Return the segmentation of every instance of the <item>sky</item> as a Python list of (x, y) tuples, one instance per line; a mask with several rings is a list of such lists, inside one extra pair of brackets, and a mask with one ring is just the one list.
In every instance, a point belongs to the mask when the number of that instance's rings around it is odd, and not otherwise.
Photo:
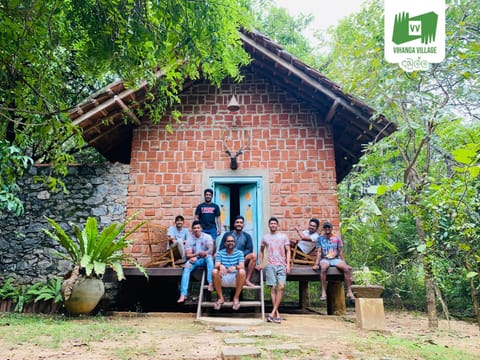
[(311, 33), (315, 30), (325, 30), (332, 25), (336, 25), (338, 21), (352, 13), (358, 12), (365, 0), (283, 0), (275, 0), (278, 7), (285, 8), (290, 14), (294, 16), (302, 13), (306, 15), (311, 14), (314, 16), (314, 20), (311, 25), (307, 34), (305, 34), (308, 38), (312, 39)]

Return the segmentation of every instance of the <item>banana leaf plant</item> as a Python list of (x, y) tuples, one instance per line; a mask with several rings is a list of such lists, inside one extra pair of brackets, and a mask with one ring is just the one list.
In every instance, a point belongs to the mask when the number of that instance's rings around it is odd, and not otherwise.
[(141, 222), (124, 234), (127, 224), (134, 220), (135, 214), (124, 222), (120, 223), (115, 222), (106, 227), (101, 231), (99, 231), (96, 218), (92, 217), (88, 217), (83, 230), (76, 224), (73, 225), (75, 237), (71, 237), (62, 229), (60, 225), (51, 218), (46, 218), (53, 230), (43, 229), (46, 234), (61, 245), (65, 249), (66, 253), (56, 252), (57, 255), (64, 259), (71, 260), (74, 266), (78, 266), (80, 271), (84, 272), (86, 277), (97, 278), (101, 278), (105, 272), (107, 267), (112, 268), (116, 273), (119, 281), (125, 279), (122, 264), (127, 264), (134, 265), (148, 278), (145, 269), (129, 254), (123, 251), (132, 243), (127, 238), (138, 230), (146, 222)]

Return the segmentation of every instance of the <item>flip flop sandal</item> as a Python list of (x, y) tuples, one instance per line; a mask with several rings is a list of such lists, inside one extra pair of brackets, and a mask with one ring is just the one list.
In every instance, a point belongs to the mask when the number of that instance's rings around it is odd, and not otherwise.
[(223, 304), (223, 302), (216, 302), (214, 305), (214, 310), (220, 310)]
[(326, 296), (322, 296), (321, 298), (320, 296), (320, 301), (326, 301), (327, 300)]
[(275, 319), (274, 317), (273, 322), (277, 324), (281, 324), (281, 318), (279, 317), (276, 318)]
[(236, 311), (237, 310), (239, 310), (240, 306), (240, 302), (234, 302), (232, 308), (232, 309)]
[(267, 322), (273, 322), (274, 320), (274, 318), (270, 315), (268, 315), (267, 318)]

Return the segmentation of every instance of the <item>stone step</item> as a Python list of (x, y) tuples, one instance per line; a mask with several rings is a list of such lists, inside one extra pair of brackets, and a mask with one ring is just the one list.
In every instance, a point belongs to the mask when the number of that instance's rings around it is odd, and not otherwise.
[(222, 351), (222, 359), (225, 360), (238, 360), (246, 358), (258, 358), (261, 356), (261, 352), (259, 349), (252, 347), (224, 347)]

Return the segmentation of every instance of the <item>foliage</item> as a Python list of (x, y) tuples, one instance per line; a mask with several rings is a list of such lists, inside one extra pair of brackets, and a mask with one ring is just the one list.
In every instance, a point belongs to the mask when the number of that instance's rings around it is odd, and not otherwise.
[(28, 292), (34, 302), (43, 301), (52, 301), (55, 303), (59, 303), (63, 301), (61, 290), (62, 284), (62, 278), (58, 277), (50, 279), (46, 282), (39, 282), (35, 283), (29, 287)]
[[(145, 80), (150, 86), (148, 110), (151, 121), (158, 122), (165, 108), (176, 101), (185, 79), (195, 80), (201, 76), (218, 85), (226, 75), (239, 80), (239, 67), (248, 62), (248, 56), (241, 46), (238, 29), (243, 26), (248, 27), (250, 15), (249, 0), (187, 1), (174, 0), (152, 1), (106, 0), (66, 1), (47, 0), (43, 1), (7, 1), (0, 4), (0, 87), (2, 91), (0, 98), (0, 166), (2, 173), (0, 188), (1, 209), (20, 213), (21, 209), (17, 195), (16, 180), (28, 163), (49, 163), (52, 167), (51, 178), (67, 174), (67, 164), (85, 159), (84, 150), (88, 145), (83, 141), (81, 134), (70, 122), (69, 112), (86, 98), (112, 81), (122, 79), (130, 88)], [(22, 162), (14, 161), (3, 155), (14, 148)], [(160, 68), (164, 76), (158, 78), (155, 74)], [(4, 170), (15, 175), (3, 178)], [(62, 184), (49, 181), (53, 187)]]
[(140, 222), (129, 230), (128, 232), (124, 233), (126, 226), (134, 219), (135, 214), (122, 223), (113, 223), (106, 227), (100, 232), (98, 228), (97, 220), (93, 217), (88, 217), (84, 229), (80, 229), (78, 225), (74, 224), (74, 231), (75, 237), (69, 236), (62, 228), (59, 224), (52, 219), (48, 218), (47, 219), (54, 232), (52, 232), (47, 229), (42, 229), (45, 233), (63, 247), (67, 254), (57, 252), (58, 256), (70, 260), (74, 266), (79, 266), (80, 270), (85, 272), (85, 276), (100, 278), (105, 272), (107, 267), (111, 267), (116, 273), (119, 280), (125, 279), (122, 266), (122, 263), (135, 265), (146, 277), (147, 275), (144, 268), (128, 253), (123, 251), (132, 243), (126, 239), (144, 225), (144, 222)]
[(12, 278), (8, 278), (0, 288), (0, 299), (5, 300), (10, 300), (8, 299), (14, 300), (16, 296), (17, 292), (16, 286), (14, 284), (14, 279)]
[(376, 271), (372, 270), (365, 266), (361, 269), (355, 270), (353, 272), (353, 278), (356, 285), (375, 285), (386, 286), (389, 281), (391, 275), (387, 272), (383, 270)]
[(313, 14), (300, 14), (296, 16), (289, 15), (286, 9), (277, 7), (270, 1), (260, 1), (255, 12), (255, 27), (261, 32), (277, 43), (281, 45), (289, 52), (305, 62), (315, 66), (318, 58), (315, 54), (315, 50), (306, 37), (302, 33), (309, 25), (313, 20)]
[(361, 257), (356, 265), (372, 264), (391, 273), (399, 295), (411, 294), (404, 279), (413, 279), (404, 272), (420, 271), (425, 281), (426, 298), (433, 327), (435, 323), (433, 309), (436, 297), (446, 306), (443, 296), (452, 296), (455, 290), (447, 290), (444, 269), (464, 267), (463, 289), (470, 280), (471, 297), (465, 297), (464, 301), (472, 301), (478, 292), (478, 262), (480, 251), (474, 224), (478, 224), (479, 210), (477, 198), (479, 175), (480, 106), (477, 100), (480, 95), (478, 59), (480, 4), (473, 0), (459, 0), (450, 2), (446, 15), (446, 59), (441, 63), (432, 65), (428, 71), (407, 73), (394, 64), (387, 64), (383, 57), (383, 2), (376, 0), (368, 1), (361, 12), (344, 20), (332, 33), (332, 49), (326, 73), (333, 80), (344, 85), (345, 91), (354, 93), (398, 125), (398, 132), (380, 142), (368, 145), (360, 162), (340, 186), (340, 205), (345, 234), (350, 243), (346, 249), (349, 258)]

